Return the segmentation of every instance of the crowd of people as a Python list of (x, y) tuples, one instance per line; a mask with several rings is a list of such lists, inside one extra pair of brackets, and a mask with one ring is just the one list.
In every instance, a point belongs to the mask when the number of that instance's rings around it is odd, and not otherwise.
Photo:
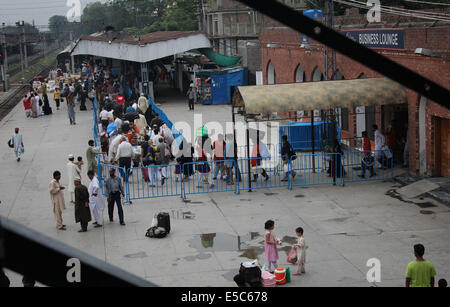
[[(213, 143), (207, 134), (197, 137), (195, 144), (189, 143), (181, 136), (175, 137), (173, 132), (154, 110), (143, 93), (138, 97), (134, 94), (136, 89), (131, 90), (127, 95), (120, 81), (121, 77), (100, 75), (96, 87), (99, 109), (98, 116), (102, 161), (124, 168), (128, 171), (131, 167), (142, 167), (142, 174), (146, 182), (153, 187), (159, 182), (164, 185), (168, 177), (174, 175), (179, 182), (182, 171), (185, 181), (197, 170), (201, 175), (203, 183), (213, 185), (209, 178), (209, 174), (214, 174), (212, 179), (216, 180), (219, 173), (222, 179), (227, 181), (230, 185), (234, 184), (233, 170), (234, 162), (225, 160), (229, 157), (234, 157), (234, 143), (232, 135), (219, 135), (217, 140)], [(168, 164), (177, 164), (172, 174), (168, 168)], [(214, 161), (214, 169), (212, 170), (208, 161)], [(193, 162), (201, 162), (195, 168)]]
[[(86, 100), (89, 99), (93, 101), (95, 91), (93, 85), (93, 78), (85, 77), (75, 81), (71, 79), (65, 83), (63, 78), (59, 78), (57, 74), (52, 81), (53, 81), (55, 85), (54, 89), (52, 88), (54, 103), (56, 107), (56, 110), (60, 110), (61, 106), (65, 99), (67, 106), (69, 121), (71, 125), (76, 125), (75, 110), (75, 99), (80, 100), (80, 111), (87, 111)], [(40, 116), (49, 115), (53, 113), (48, 94), (49, 90), (48, 85), (50, 80), (46, 79), (42, 82), (36, 83), (30, 83), (30, 92), (24, 96), (23, 102), (26, 118), (36, 118)], [(49, 74), (52, 75), (53, 71)]]

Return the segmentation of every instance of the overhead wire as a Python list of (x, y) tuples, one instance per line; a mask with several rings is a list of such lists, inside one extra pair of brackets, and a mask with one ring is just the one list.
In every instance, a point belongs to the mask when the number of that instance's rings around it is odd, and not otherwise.
[[(413, 17), (420, 19), (426, 19), (435, 21), (439, 21), (450, 22), (450, 18), (441, 17), (425, 15), (421, 14), (416, 14), (404, 12), (392, 9), (380, 8), (382, 12), (394, 15), (402, 16)], [(343, 0), (332, 0), (335, 2), (347, 5), (352, 7), (361, 8), (367, 10), (371, 8), (367, 8), (366, 3), (362, 4), (351, 2), (352, 0), (347, 1)]]
[[(450, 14), (438, 12), (431, 11), (415, 10), (406, 9), (398, 7), (387, 6), (381, 5), (381, 9), (382, 8), (394, 11), (399, 11), (407, 13), (423, 15), (427, 16), (428, 15), (432, 16), (434, 15), (439, 16), (450, 17)], [(357, 3), (363, 5), (368, 5), (364, 2), (355, 0), (345, 0), (347, 1)]]

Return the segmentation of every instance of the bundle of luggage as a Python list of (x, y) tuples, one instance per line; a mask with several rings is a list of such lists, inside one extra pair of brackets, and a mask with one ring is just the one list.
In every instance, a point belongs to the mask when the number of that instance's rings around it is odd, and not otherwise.
[(160, 212), (162, 213), (157, 214), (153, 219), (151, 227), (146, 232), (145, 236), (151, 238), (163, 238), (167, 236), (170, 232), (171, 228), (170, 223), (170, 216), (169, 214), (165, 212)]
[(234, 280), (239, 287), (274, 287), (277, 285), (283, 285), (291, 281), (289, 268), (277, 268), (273, 274), (267, 271), (262, 271), (258, 264), (258, 260), (252, 260), (254, 261), (243, 262), (240, 267), (239, 274), (234, 277)]
[(291, 269), (287, 268), (278, 267), (274, 272), (274, 274), (271, 273), (267, 271), (263, 271), (262, 274), (262, 283), (263, 287), (274, 287), (277, 285), (283, 285), (291, 282), (291, 277), (290, 270)]
[(252, 261), (244, 262), (240, 265), (239, 274), (234, 277), (234, 280), (239, 287), (262, 287), (262, 273), (257, 260)]

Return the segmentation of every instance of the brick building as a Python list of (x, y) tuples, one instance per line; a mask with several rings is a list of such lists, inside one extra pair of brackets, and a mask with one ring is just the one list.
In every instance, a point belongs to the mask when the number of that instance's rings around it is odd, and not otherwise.
[[(210, 39), (213, 47), (215, 51), (228, 56), (242, 56), (242, 65), (249, 67), (249, 84), (256, 84), (255, 71), (262, 71), (260, 58), (261, 50), (258, 39), (259, 32), (266, 27), (280, 26), (279, 23), (248, 7), (237, 1), (231, 0), (216, 0), (208, 1), (204, 0), (199, 2), (200, 30), (204, 31)], [(282, 0), (282, 2), (298, 10), (305, 9), (305, 1), (301, 0)]]
[[(429, 175), (450, 177), (450, 110), (443, 107), (406, 88), (408, 104), (393, 106), (380, 106), (368, 108), (340, 109), (338, 119), (344, 137), (351, 138), (361, 136), (361, 132), (365, 130), (370, 133), (372, 124), (376, 123), (385, 133), (393, 120), (399, 135), (403, 133), (409, 144), (409, 165), (411, 173)], [(450, 88), (450, 22), (424, 22), (418, 19), (382, 14), (382, 23), (373, 27), (399, 29), (404, 33), (404, 47), (399, 50), (377, 49), (379, 53), (421, 74), (446, 88)], [(265, 84), (319, 81), (324, 80), (325, 64), (324, 49), (322, 45), (312, 40), (307, 48), (301, 45), (300, 33), (284, 27), (262, 29), (260, 36), (260, 43), (262, 47), (262, 67)], [(382, 75), (340, 54), (336, 54), (336, 69), (332, 79), (374, 78)], [(345, 16), (335, 16), (335, 28), (339, 31), (370, 28), (364, 15), (360, 15), (353, 10), (348, 10)], [(438, 53), (439, 58), (415, 53), (416, 48), (425, 48)], [(285, 114), (291, 118), (310, 115), (301, 112), (297, 114)], [(317, 109), (314, 116), (321, 115)], [(449, 8), (443, 12), (450, 13)], [(403, 149), (398, 148), (399, 155)]]

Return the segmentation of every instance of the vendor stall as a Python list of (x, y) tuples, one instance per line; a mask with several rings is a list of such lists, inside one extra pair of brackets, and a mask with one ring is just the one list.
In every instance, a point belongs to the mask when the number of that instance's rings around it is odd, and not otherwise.
[(234, 68), (215, 70), (203, 70), (196, 73), (198, 79), (197, 84), (199, 91), (200, 99), (203, 104), (230, 104), (234, 92), (238, 86), (243, 86), (248, 85), (248, 69), (245, 67), (238, 67)]

